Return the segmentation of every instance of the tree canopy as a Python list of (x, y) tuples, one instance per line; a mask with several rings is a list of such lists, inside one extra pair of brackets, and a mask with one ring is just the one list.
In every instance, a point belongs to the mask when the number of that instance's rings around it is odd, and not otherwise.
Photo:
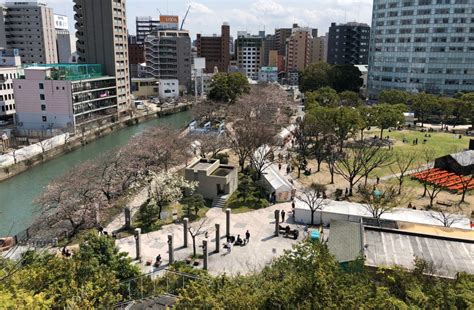
[(227, 103), (234, 103), (242, 94), (250, 92), (250, 87), (247, 78), (243, 74), (236, 72), (238, 73), (218, 73), (213, 77), (208, 95), (208, 98), (214, 101), (222, 102)]

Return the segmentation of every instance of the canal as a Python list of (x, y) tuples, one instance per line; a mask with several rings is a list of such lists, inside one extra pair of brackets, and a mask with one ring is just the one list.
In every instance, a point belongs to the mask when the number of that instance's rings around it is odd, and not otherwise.
[(191, 115), (189, 111), (180, 113), (149, 121), (119, 130), (92, 142), (81, 148), (57, 158), (31, 168), (23, 173), (0, 183), (0, 236), (13, 235), (23, 230), (29, 226), (38, 214), (34, 202), (35, 198), (39, 196), (45, 187), (55, 178), (63, 174), (69, 169), (78, 164), (87, 160), (92, 159), (103, 153), (116, 147), (123, 146), (134, 136), (143, 131), (145, 127), (161, 124), (166, 124), (177, 128), (181, 128), (187, 125), (191, 120)]

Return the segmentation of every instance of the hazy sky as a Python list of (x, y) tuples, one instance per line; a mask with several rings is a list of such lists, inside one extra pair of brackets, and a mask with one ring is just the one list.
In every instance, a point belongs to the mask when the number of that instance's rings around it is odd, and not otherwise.
[[(267, 33), (273, 33), (275, 27), (290, 27), (294, 23), (319, 29), (319, 36), (327, 32), (331, 22), (339, 23), (353, 21), (364, 22), (370, 24), (372, 7), (372, 0), (236, 0), (199, 0), (195, 1), (183, 0), (127, 0), (128, 27), (131, 34), (135, 34), (135, 16), (159, 16), (158, 9), (164, 14), (180, 15), (180, 23), (188, 6), (192, 6), (184, 27), (191, 32), (194, 39), (196, 33), (211, 34), (220, 32), (220, 25), (224, 22), (229, 22), (233, 36), (239, 30), (245, 30), (254, 33), (265, 29)], [(56, 13), (67, 15), (69, 19), (71, 32), (74, 30), (72, 0), (43, 0), (54, 9)]]

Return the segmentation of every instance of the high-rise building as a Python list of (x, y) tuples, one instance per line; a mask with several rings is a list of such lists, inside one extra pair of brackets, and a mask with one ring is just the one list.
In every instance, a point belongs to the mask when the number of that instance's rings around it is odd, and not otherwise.
[(301, 71), (305, 69), (311, 62), (312, 40), (312, 29), (303, 27), (299, 27), (295, 25), (292, 31), (291, 36), (287, 39), (286, 58), (286, 72), (293, 71)]
[(70, 34), (68, 28), (68, 20), (67, 16), (54, 14), (54, 19), (56, 34), (56, 40), (58, 59), (58, 63), (66, 63), (70, 62), (72, 53), (71, 48), (71, 41)]
[[(18, 49), (21, 57), (22, 63), (27, 64), (37, 63), (41, 64), (50, 63), (57, 63), (58, 59), (56, 43), (56, 35), (54, 23), (53, 10), (40, 2), (21, 2), (8, 2), (5, 4), (6, 8), (2, 9), (3, 13), (3, 21), (4, 25), (0, 26), (0, 30), (4, 30), (4, 34), (6, 38), (6, 48), (11, 49)], [(0, 43), (2, 40), (2, 34), (0, 34)]]
[(6, 48), (6, 38), (5, 21), (7, 12), (7, 8), (1, 4), (0, 5), (0, 48)]
[(312, 41), (311, 62), (312, 63), (321, 62), (325, 62), (327, 61), (326, 56), (326, 40), (324, 36), (322, 37), (313, 37)]
[(351, 22), (344, 24), (340, 24), (332, 23), (329, 29), (328, 46), (328, 63), (333, 64), (350, 64), (354, 65), (359, 64), (368, 64), (368, 58), (370, 34), (370, 26), (366, 24)]
[(275, 55), (275, 52), (278, 53), (276, 41), (276, 36), (274, 35), (268, 35), (263, 39), (262, 56), (262, 66), (269, 67), (277, 67), (277, 60), (274, 59)]
[(275, 29), (275, 46), (278, 51), (278, 55), (280, 55), (284, 57), (286, 53), (286, 43), (287, 39), (291, 36), (292, 32), (292, 28), (278, 28), (280, 29)]
[[(140, 77), (140, 69), (143, 63), (145, 63), (145, 58), (144, 43), (138, 43), (136, 36), (129, 35), (128, 38), (129, 65), (130, 67), (130, 75), (132, 78), (136, 78)], [(133, 84), (132, 87), (133, 89)]]
[(8, 50), (0, 49), (0, 120), (12, 120), (15, 114), (16, 107), (14, 93), (13, 80), (19, 78), (22, 72), (21, 61), (18, 50)]
[(474, 29), (473, 24), (474, 8), (473, 1), (463, 0), (415, 0), (399, 2), (389, 2), (382, 0), (375, 0), (373, 6), (372, 30), (370, 44), (368, 92), (370, 97), (376, 97), (383, 89), (396, 89), (414, 92), (426, 92), (445, 95), (453, 95), (459, 92), (474, 92)]
[(102, 64), (105, 75), (116, 77), (116, 98), (119, 115), (128, 113), (130, 106), (130, 87), (128, 57), (128, 48), (126, 14), (126, 0), (74, 0), (75, 4), (74, 8), (75, 12), (76, 25), (77, 49), (79, 56), (78, 63)]
[(211, 73), (214, 71), (214, 67), (218, 68), (219, 72), (227, 72), (228, 70), (230, 59), (230, 28), (228, 24), (224, 23), (221, 27), (221, 36), (202, 36), (201, 34), (197, 34), (196, 46), (197, 50), (197, 57), (204, 57), (206, 60), (206, 64), (205, 73)]
[(158, 19), (154, 19), (150, 16), (146, 17), (144, 16), (140, 16), (142, 17), (136, 17), (136, 36), (137, 42), (135, 43), (144, 43), (146, 36), (148, 35), (154, 30), (158, 29), (158, 28), (160, 24), (160, 20)]
[(238, 37), (235, 43), (237, 67), (245, 73), (247, 77), (257, 81), (258, 78), (258, 73), (261, 67), (262, 60), (263, 38), (259, 36), (253, 36), (245, 32), (238, 32)]
[(145, 38), (145, 49), (146, 73), (147, 77), (154, 78), (158, 80), (164, 80), (177, 79), (182, 90), (190, 91), (191, 83), (191, 67), (192, 63), (191, 54), (191, 39), (187, 30), (155, 30)]

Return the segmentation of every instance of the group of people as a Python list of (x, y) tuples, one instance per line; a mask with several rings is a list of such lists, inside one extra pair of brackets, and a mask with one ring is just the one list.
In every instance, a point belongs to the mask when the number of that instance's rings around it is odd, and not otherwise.
[(234, 236), (231, 236), (227, 237), (227, 241), (225, 245), (224, 246), (227, 250), (227, 254), (230, 254), (232, 250), (232, 247), (233, 245), (238, 246), (244, 246), (249, 243), (250, 239), (250, 233), (248, 229), (245, 234), (245, 239), (242, 239), (239, 234), (236, 239)]

